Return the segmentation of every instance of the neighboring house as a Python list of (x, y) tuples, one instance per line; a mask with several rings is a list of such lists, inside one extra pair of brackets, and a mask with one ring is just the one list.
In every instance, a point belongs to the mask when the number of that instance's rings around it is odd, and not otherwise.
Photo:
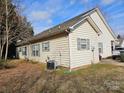
[(115, 46), (120, 47), (124, 48), (124, 39), (122, 38), (120, 39), (118, 39), (118, 44)]
[(58, 65), (70, 68), (71, 69), (85, 65), (99, 62), (99, 55), (103, 56), (102, 57), (102, 58), (106, 58), (110, 56), (112, 56), (112, 49), (116, 40), (116, 37), (107, 23), (104, 18), (102, 14), (98, 8), (94, 8), (94, 9), (88, 11), (65, 22), (47, 30), (33, 37), (29, 40), (25, 42), (21, 42), (17, 47), (19, 58), (22, 59), (29, 58), (27, 59), (41, 62), (47, 62), (45, 61), (49, 59), (51, 60), (55, 60)]

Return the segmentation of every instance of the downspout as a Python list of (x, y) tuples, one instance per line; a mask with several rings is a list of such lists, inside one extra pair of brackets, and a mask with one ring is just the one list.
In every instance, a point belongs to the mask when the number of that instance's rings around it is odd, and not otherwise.
[(69, 70), (71, 73), (71, 54), (70, 50), (71, 52), (70, 45), (70, 32), (68, 35), (68, 42), (69, 54)]
[(71, 54), (70, 41), (70, 35), (71, 29), (69, 27), (69, 29), (64, 31), (68, 32), (68, 43), (69, 55), (69, 71), (71, 72), (72, 71), (71, 64)]
[(29, 40), (28, 42), (30, 44), (27, 44), (28, 48), (27, 50), (28, 52), (27, 53), (28, 59), (29, 61), (32, 54), (31, 51), (32, 51), (31, 48), (31, 44)]

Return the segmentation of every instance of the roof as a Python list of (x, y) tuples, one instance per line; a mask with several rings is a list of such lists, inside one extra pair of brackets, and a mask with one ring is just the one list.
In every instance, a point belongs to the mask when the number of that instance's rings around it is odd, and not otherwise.
[(38, 41), (43, 39), (46, 38), (57, 35), (63, 33), (68, 33), (70, 31), (71, 27), (72, 27), (76, 24), (84, 19), (86, 19), (89, 14), (93, 12), (98, 10), (98, 8), (94, 8), (77, 16), (62, 23), (58, 25), (48, 29), (36, 35), (29, 39), (29, 40), (18, 43), (17, 46), (19, 46), (34, 42), (38, 42)]
[(66, 31), (64, 30), (70, 29), (68, 28), (72, 26), (81, 20), (86, 16), (88, 16), (86, 14), (96, 9), (97, 8), (94, 8), (90, 10), (77, 16), (62, 23), (58, 25), (44, 31), (36, 35), (35, 38), (39, 38), (37, 37), (42, 38), (43, 34), (47, 34), (46, 33), (50, 35), (50, 34), (55, 33), (61, 33), (61, 31)]
[(41, 40), (45, 38), (46, 38), (59, 34), (63, 33), (67, 33), (67, 29), (69, 32), (69, 28), (74, 25), (78, 22), (80, 21), (88, 15), (89, 12), (90, 14), (90, 12), (95, 10), (97, 8), (94, 8), (92, 9), (77, 16), (62, 23), (58, 25), (48, 29), (34, 36), (26, 41), (21, 42), (16, 45), (19, 46), (27, 44), (30, 42), (35, 42), (39, 40)]
[(118, 39), (119, 43), (118, 46), (121, 46), (124, 41), (124, 39)]

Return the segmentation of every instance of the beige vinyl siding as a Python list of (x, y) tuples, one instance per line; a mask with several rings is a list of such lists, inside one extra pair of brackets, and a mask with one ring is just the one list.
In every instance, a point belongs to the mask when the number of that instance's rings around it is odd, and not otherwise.
[[(100, 17), (97, 13), (98, 12), (93, 12), (93, 13), (89, 15), (97, 26), (98, 26), (101, 31), (100, 35), (98, 37), (97, 30), (96, 32), (88, 21), (83, 21), (85, 22), (80, 25), (81, 26), (77, 26), (77, 27), (74, 31), (70, 32), (69, 36), (64, 34), (63, 36), (63, 34), (52, 37), (51, 37), (46, 40), (41, 41), (37, 43), (33, 43), (36, 44), (40, 44), (40, 56), (32, 56), (31, 47), (34, 44), (26, 45), (28, 51), (27, 56), (22, 55), (22, 53), (19, 53), (19, 58), (23, 59), (28, 58), (31, 60), (42, 62), (46, 62), (46, 61), (49, 56), (50, 60), (55, 60), (57, 64), (65, 67), (69, 67), (74, 68), (79, 67), (81, 66), (90, 64), (94, 62), (95, 63), (99, 62), (99, 55), (98, 48), (98, 44), (101, 43), (103, 44), (103, 50), (102, 57), (105, 58), (112, 55), (111, 47), (111, 43), (112, 39), (114, 42), (114, 38), (113, 37)], [(89, 40), (90, 44), (89, 45), (89, 49), (84, 49), (78, 50), (77, 47), (77, 40), (78, 38), (83, 39)], [(42, 43), (44, 43), (45, 42), (49, 42), (49, 51), (42, 51)], [(92, 50), (93, 46), (95, 49), (93, 54)], [(22, 47), (24, 47), (23, 45)]]
[[(49, 56), (50, 60), (55, 60), (57, 64), (65, 67), (69, 67), (69, 53), (68, 40), (68, 36), (66, 35), (62, 36), (64, 35), (60, 36), (58, 36), (54, 38), (50, 38), (46, 40), (36, 43), (28, 45), (27, 45), (29, 50), (28, 57), (29, 59), (34, 61), (43, 62), (44, 62), (44, 64)], [(40, 56), (34, 56), (30, 55), (32, 54), (31, 46), (35, 44), (40, 44)], [(45, 42), (49, 42), (49, 49), (51, 50), (47, 51), (42, 51), (42, 43)], [(26, 58), (20, 54), (20, 58), (22, 59)]]
[[(41, 47), (41, 54), (40, 52), (41, 56), (40, 55), (41, 59), (40, 57), (41, 60), (42, 58), (44, 63), (47, 59), (48, 56), (51, 60), (55, 60), (59, 66), (60, 65), (67, 67), (69, 66), (69, 52), (68, 41), (68, 37), (66, 36), (63, 37), (61, 37), (54, 39), (48, 40), (46, 40), (50, 42), (49, 43), (50, 51), (46, 52), (43, 52), (42, 49), (42, 45)], [(43, 42), (45, 42), (44, 40)], [(42, 42), (40, 43), (42, 44)]]
[(124, 41), (123, 39), (121, 46), (122, 47), (124, 48)]
[(113, 36), (112, 35), (105, 24), (100, 17), (97, 12), (95, 12), (90, 15), (91, 17), (94, 21), (101, 31), (102, 32), (98, 39), (100, 40), (98, 41), (103, 43), (103, 52), (102, 57), (104, 58), (108, 57), (112, 55), (111, 46), (111, 41), (114, 40)]
[[(69, 34), (70, 51), (70, 57), (71, 65), (70, 63), (71, 67), (72, 68), (79, 67), (84, 65), (91, 64), (93, 62), (95, 63), (99, 61), (98, 48), (98, 36), (96, 32), (88, 22), (86, 21), (73, 31), (71, 31), (73, 32)], [(90, 40), (90, 48), (91, 49), (87, 50), (78, 50), (77, 47), (77, 38), (88, 39)], [(94, 47), (95, 47), (94, 54), (94, 58), (93, 56), (93, 52), (90, 50), (92, 50), (91, 48)]]

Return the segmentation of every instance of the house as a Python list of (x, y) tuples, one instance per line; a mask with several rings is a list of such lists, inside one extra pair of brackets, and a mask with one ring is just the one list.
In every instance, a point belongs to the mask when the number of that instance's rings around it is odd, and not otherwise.
[(110, 27), (107, 23), (102, 14), (98, 8), (94, 8), (69, 20), (54, 27), (42, 32), (31, 38), (31, 39), (24, 42), (20, 42), (17, 47), (18, 54), (20, 59), (24, 59), (27, 58), (30, 60), (32, 60), (42, 62), (46, 62), (46, 60), (54, 60), (57, 64), (58, 65), (66, 67), (71, 69), (79, 67), (93, 63), (98, 63), (100, 59), (99, 60), (99, 56), (102, 56), (102, 58), (106, 58), (110, 56), (112, 56), (112, 49), (116, 40), (116, 36), (115, 35), (112, 31)]
[(119, 38), (121, 39), (118, 39), (118, 43), (117, 43), (116, 47), (119, 47), (124, 48), (124, 39), (123, 38)]

